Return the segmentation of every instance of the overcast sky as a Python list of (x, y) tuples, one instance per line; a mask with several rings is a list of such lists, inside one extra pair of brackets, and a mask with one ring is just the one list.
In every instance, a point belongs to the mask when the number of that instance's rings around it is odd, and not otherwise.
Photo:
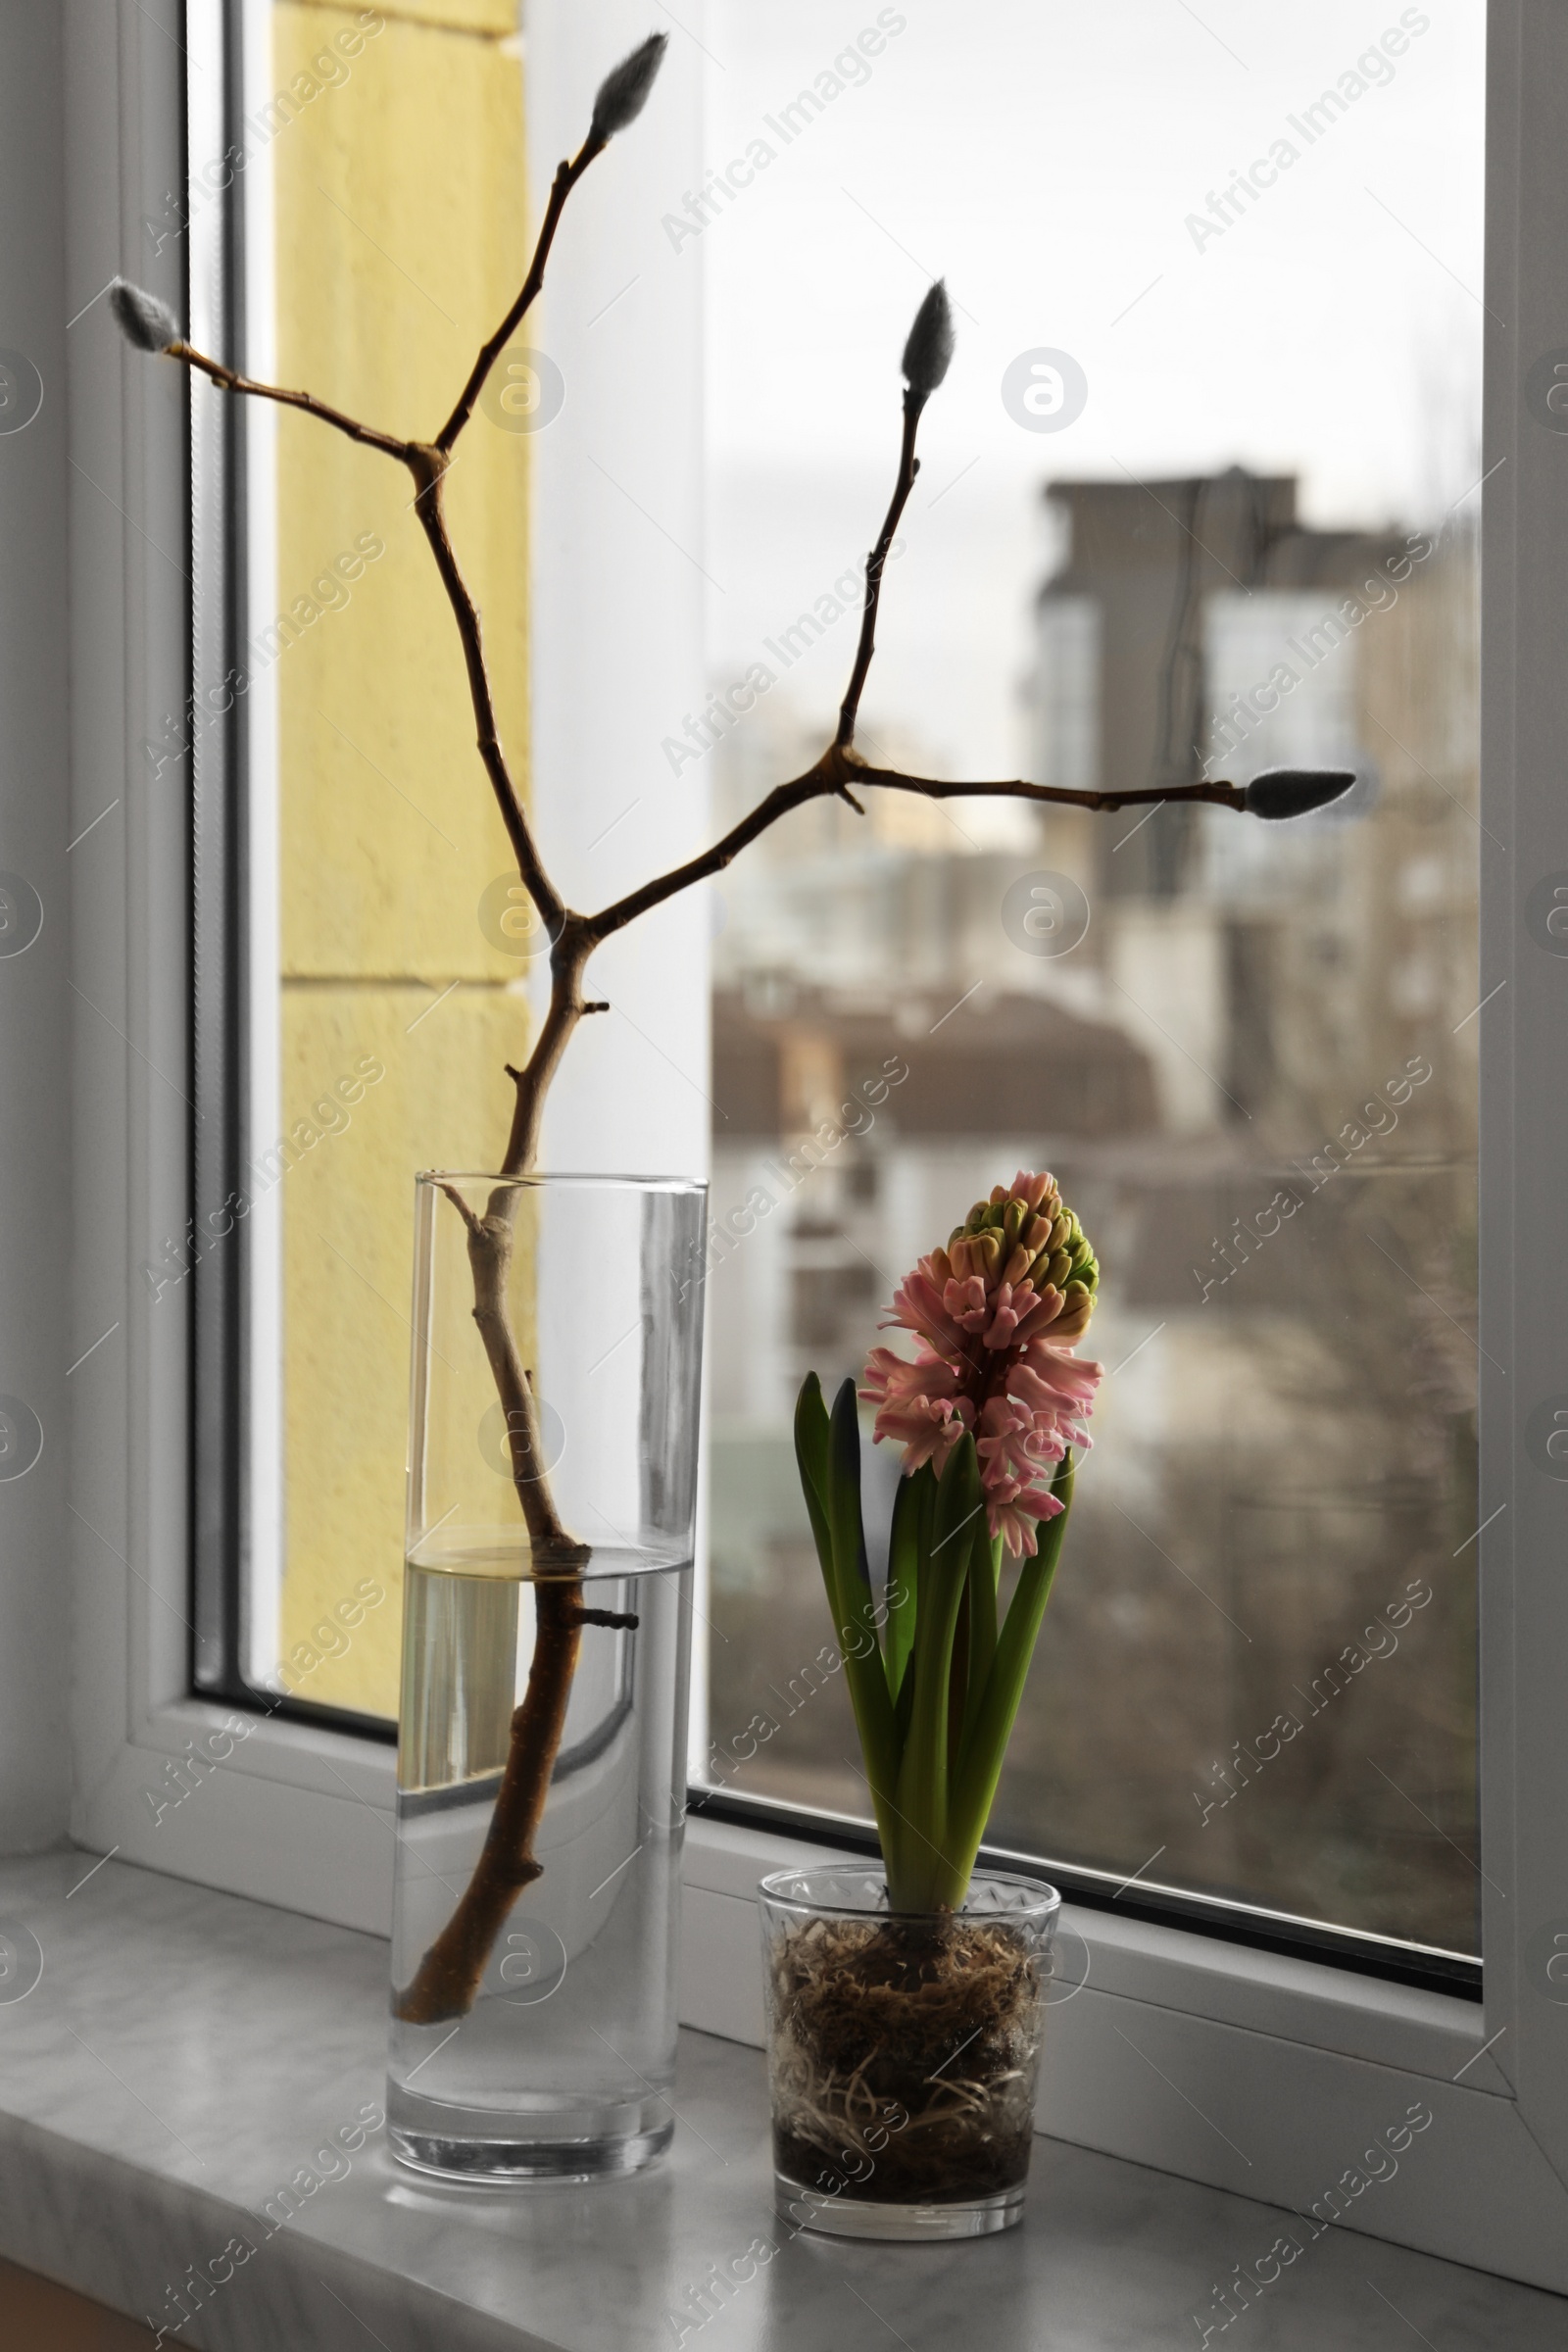
[[(1009, 772), (1022, 758), (1016, 688), (1028, 658), (1027, 603), (1044, 562), (1037, 490), (1048, 477), (1163, 475), (1241, 464), (1299, 474), (1303, 514), (1316, 523), (1433, 519), (1479, 474), (1483, 7), (1319, 0), (1309, 12), (1255, 0), (1106, 0), (1099, 9), (1016, 0), (709, 0), (709, 164), (722, 170), (762, 139), (775, 154), (680, 254), (707, 272), (710, 331), (711, 661), (728, 677), (869, 544), (890, 478), (898, 431), (898, 350), (929, 275), (945, 273), (957, 310), (958, 356), (921, 432), (924, 457), (866, 716), (919, 734), (952, 772)], [(1025, 431), (1003, 406), (1007, 364), (1038, 348), (1067, 352), (1088, 380), (1083, 414), (1057, 433)], [(882, 51), (786, 143), (787, 106), (880, 24)], [(841, 629), (793, 672), (775, 701), (827, 710), (851, 652)], [(1277, 177), (1212, 235), (1207, 201), (1261, 158)], [(1345, 112), (1308, 115), (1326, 89), (1346, 92)]]

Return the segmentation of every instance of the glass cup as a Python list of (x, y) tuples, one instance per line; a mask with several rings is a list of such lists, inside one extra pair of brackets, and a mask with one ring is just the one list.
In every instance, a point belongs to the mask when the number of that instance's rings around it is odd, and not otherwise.
[(907, 2240), (986, 2236), (1020, 2221), (1033, 2136), (1036, 2073), (1060, 1896), (1054, 1888), (1011, 1875), (977, 1870), (961, 1908), (950, 1914), (893, 1913), (880, 1866), (851, 1862), (769, 1876), (760, 1886), (777, 2212), (800, 2227), (839, 2236)]
[(418, 1178), (388, 2113), (392, 2151), (416, 2170), (471, 2180), (585, 2179), (637, 2169), (671, 2138), (677, 1934), (700, 1375), (705, 1187), (687, 1181), (434, 1174)]

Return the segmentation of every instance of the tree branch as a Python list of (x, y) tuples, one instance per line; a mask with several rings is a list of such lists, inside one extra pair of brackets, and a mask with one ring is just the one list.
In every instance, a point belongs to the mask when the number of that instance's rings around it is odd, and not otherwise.
[[(609, 142), (596, 110), (595, 122), (576, 157), (559, 166), (524, 283), (497, 329), (479, 351), (460, 398), (434, 443), (399, 439), (368, 425), (309, 393), (277, 387), (242, 375), (181, 339), (166, 347), (169, 355), (203, 372), (222, 388), (300, 409), (327, 422), (353, 440), (396, 459), (410, 468), (416, 483), (416, 510), (432, 551), (458, 627), (466, 662), (481, 759), (487, 770), (518, 870), (540, 917), (553, 938), (558, 937), (566, 910), (538, 854), (521, 797), (501, 746), (484, 654), (480, 614), (464, 578), (446, 525), (442, 485), (454, 444), (471, 416), (492, 366), (542, 288), (548, 260), (564, 207), (574, 185)], [(545, 1086), (561, 1054), (559, 1047), (542, 1077)], [(527, 1124), (537, 1144), (537, 1109)], [(509, 1150), (507, 1172), (516, 1172)]]
[(205, 374), (220, 387), (234, 393), (257, 397), (302, 410), (330, 424), (356, 442), (372, 447), (407, 464), (414, 445), (366, 424), (310, 393), (274, 386), (244, 376), (181, 339), (169, 346), (167, 353)]
[(552, 988), (548, 1011), (523, 1070), (514, 1073), (515, 1088), (514, 1116), (502, 1172), (512, 1176), (532, 1169), (537, 1155), (544, 1102), (552, 1079), (579, 1020), (591, 1009), (582, 997), (582, 971), (599, 941), (582, 916), (566, 911), (551, 952)]
[(485, 662), (480, 614), (463, 576), (446, 524), (442, 484), (452, 459), (439, 444), (398, 439), (369, 426), (307, 393), (270, 385), (242, 375), (181, 340), (170, 346), (167, 354), (201, 371), (225, 390), (297, 408), (330, 424), (350, 438), (397, 460), (408, 468), (416, 484), (415, 510), (430, 545), (455, 618), (465, 657), (481, 759), (487, 770), (517, 867), (543, 923), (553, 936), (559, 931), (566, 910), (538, 854), (521, 796), (508, 764), (499, 737), (493, 695)]
[(1247, 807), (1243, 789), (1225, 782), (1204, 782), (1164, 791), (1150, 789), (1105, 792), (1042, 786), (1023, 780), (952, 781), (912, 776), (895, 770), (873, 767), (835, 742), (809, 771), (776, 787), (710, 850), (647, 883), (611, 906), (581, 920), (595, 946), (678, 892), (724, 870), (741, 851), (792, 810), (821, 797), (848, 797), (850, 785), (915, 793), (934, 800), (1002, 797), (1107, 812), (1146, 803), (1204, 802), (1241, 811)]
[(590, 135), (576, 157), (558, 166), (534, 254), (519, 293), (492, 336), (482, 347), (457, 403), (433, 445), (448, 455), (471, 416), (491, 368), (540, 292), (555, 234), (571, 189), (608, 142)]
[(857, 656), (840, 712), (834, 748), (842, 751), (853, 744), (859, 703), (875, 649), (875, 630), (883, 572), (897, 528), (920, 466), (913, 449), (924, 399), (906, 388), (904, 398), (904, 414), (900, 460), (895, 487), (879, 537), (867, 560), (864, 602)]
[(1114, 812), (1128, 807), (1159, 802), (1205, 802), (1241, 812), (1247, 808), (1242, 788), (1220, 779), (1163, 790), (1157, 788), (1115, 791), (1086, 790), (1042, 786), (1022, 779), (970, 781), (952, 781), (917, 777), (865, 765), (855, 772), (858, 785), (916, 793), (935, 800), (991, 797), (1022, 799), (1043, 804), (1077, 807), (1100, 812)]
[(491, 782), (520, 876), (552, 940), (558, 936), (566, 911), (542, 862), (519, 791), (512, 775), (499, 738), (494, 702), (484, 655), (480, 614), (461, 571), (445, 521), (443, 488), (445, 474), (451, 460), (439, 445), (412, 444), (404, 459), (418, 485), (415, 506), (452, 608), (463, 647), (477, 731), (477, 746)]

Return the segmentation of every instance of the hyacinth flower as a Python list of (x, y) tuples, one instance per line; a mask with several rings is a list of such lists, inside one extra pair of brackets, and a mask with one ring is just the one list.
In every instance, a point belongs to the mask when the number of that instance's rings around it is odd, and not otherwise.
[[(1102, 1368), (1076, 1355), (1095, 1304), (1100, 1271), (1092, 1248), (1051, 1175), (1020, 1172), (1009, 1187), (999, 1186), (900, 1286), (884, 1323), (912, 1335), (912, 1357), (880, 1346), (871, 1351), (859, 1396), (876, 1406), (874, 1436), (903, 1447), (902, 1475), (893, 1514), (886, 1589), (879, 1601), (870, 1585), (861, 1508), (859, 1425), (855, 1382), (845, 1381), (829, 1415), (816, 1375), (808, 1373), (798, 1401), (795, 1435), (799, 1470), (856, 1716), (894, 1911), (949, 1911), (962, 1904), (993, 1802), (1062, 1545), (1073, 1491), (1075, 1456), (1091, 1445), (1087, 1424)], [(999, 1623), (1004, 1556), (1019, 1564), (1010, 1601)]]

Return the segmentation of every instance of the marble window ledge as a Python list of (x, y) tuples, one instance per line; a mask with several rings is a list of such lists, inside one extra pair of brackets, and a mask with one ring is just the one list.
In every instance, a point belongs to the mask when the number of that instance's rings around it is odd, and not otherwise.
[[(867, 2352), (878, 2344), (1014, 2352), (1124, 2352), (1200, 2342), (1216, 2281), (1263, 2257), (1281, 2226), (1274, 2209), (1047, 2138), (1037, 2142), (1027, 2225), (1004, 2237), (966, 2246), (901, 2249), (780, 2235), (772, 2220), (762, 2062), (758, 2051), (694, 2032), (683, 2034), (675, 2146), (662, 2166), (630, 2181), (502, 2195), (423, 2184), (392, 2164), (380, 2132), (281, 2229), (265, 2218), (266, 2200), (381, 2092), (386, 1946), (375, 1939), (74, 1850), (0, 1864), (0, 1933), (42, 1949), (42, 1975), (24, 1998), (0, 1999), (0, 2255), (126, 2314), (173, 2328), (177, 2286), (238, 2240), (256, 2250), (169, 2341), (212, 2352), (665, 2352), (681, 2343), (718, 2352)], [(1230, 2328), (1207, 2339), (1262, 2352), (1375, 2352), (1422, 2341), (1443, 2352), (1562, 2352), (1568, 2304), (1553, 2295), (1337, 2230), (1320, 2240)], [(778, 2243), (772, 2259), (699, 2327), (690, 2294), (760, 2237)]]

